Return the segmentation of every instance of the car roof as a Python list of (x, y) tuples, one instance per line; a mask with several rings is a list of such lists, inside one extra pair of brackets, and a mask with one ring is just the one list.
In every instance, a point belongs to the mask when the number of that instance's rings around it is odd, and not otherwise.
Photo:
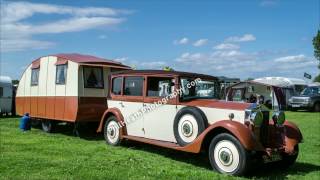
[(214, 79), (218, 80), (218, 78), (214, 76), (203, 74), (187, 72), (179, 71), (174, 71), (156, 70), (127, 70), (123, 71), (118, 71), (111, 74), (114, 75), (161, 75), (178, 76), (183, 76), (205, 78), (210, 79)]

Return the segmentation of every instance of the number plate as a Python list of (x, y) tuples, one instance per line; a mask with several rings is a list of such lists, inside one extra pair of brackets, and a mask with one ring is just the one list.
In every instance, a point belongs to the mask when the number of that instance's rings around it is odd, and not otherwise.
[(292, 107), (300, 107), (300, 105), (298, 104), (292, 104)]
[(281, 157), (280, 153), (276, 152), (273, 152), (270, 157), (268, 156), (263, 156), (263, 159), (265, 163), (271, 162), (278, 161), (282, 159), (282, 155)]

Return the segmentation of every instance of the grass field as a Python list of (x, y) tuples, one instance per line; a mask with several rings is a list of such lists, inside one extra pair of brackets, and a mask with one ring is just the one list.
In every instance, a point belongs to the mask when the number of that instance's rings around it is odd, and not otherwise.
[(241, 178), (222, 175), (212, 171), (205, 154), (189, 154), (134, 142), (127, 142), (120, 147), (113, 147), (106, 145), (101, 135), (88, 134), (83, 138), (78, 138), (71, 135), (72, 128), (65, 126), (59, 126), (57, 132), (52, 134), (47, 134), (38, 129), (33, 129), (29, 132), (23, 133), (18, 130), (19, 118), (2, 118), (0, 121), (0, 149), (1, 153), (0, 168), (0, 179), (248, 179), (320, 179), (320, 113), (294, 112), (287, 112), (287, 118), (295, 122), (300, 127), (304, 137), (304, 142), (300, 147), (300, 153), (296, 164), (286, 171), (282, 171), (275, 169), (268, 165), (258, 168), (250, 173), (248, 177)]

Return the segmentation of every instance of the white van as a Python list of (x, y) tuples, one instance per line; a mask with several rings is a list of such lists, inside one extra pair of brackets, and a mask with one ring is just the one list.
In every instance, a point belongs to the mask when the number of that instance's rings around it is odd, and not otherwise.
[(0, 76), (0, 115), (6, 114), (7, 115), (12, 113), (12, 108), (13, 92), (12, 81), (10, 77), (4, 76)]

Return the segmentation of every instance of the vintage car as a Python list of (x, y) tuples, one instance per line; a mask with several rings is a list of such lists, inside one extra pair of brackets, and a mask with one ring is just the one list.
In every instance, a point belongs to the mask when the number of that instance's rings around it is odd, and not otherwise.
[[(107, 144), (115, 146), (120, 144), (124, 140), (131, 140), (187, 152), (196, 153), (207, 151), (212, 168), (219, 172), (234, 175), (241, 175), (248, 171), (255, 158), (264, 162), (278, 161), (284, 167), (288, 167), (294, 163), (298, 155), (299, 150), (298, 145), (302, 140), (302, 134), (296, 125), (286, 120), (283, 112), (275, 112), (269, 119), (269, 111), (261, 105), (254, 103), (229, 102), (218, 100), (219, 83), (217, 78), (212, 76), (192, 73), (172, 71), (138, 70), (130, 70), (111, 74), (110, 91), (108, 99), (108, 109), (104, 112), (97, 132), (103, 132)], [(205, 90), (203, 84), (207, 84), (211, 93), (197, 93)]]

